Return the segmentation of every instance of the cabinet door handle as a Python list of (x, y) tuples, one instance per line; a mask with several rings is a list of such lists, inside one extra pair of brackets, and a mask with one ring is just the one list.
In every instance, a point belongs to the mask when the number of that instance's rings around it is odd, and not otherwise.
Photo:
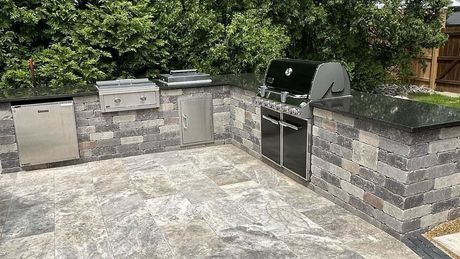
[(302, 128), (297, 126), (296, 126), (286, 122), (282, 121), (279, 122), (279, 123), (281, 126), (290, 128), (296, 131), (300, 130)]
[(114, 101), (117, 105), (118, 104), (121, 102), (121, 99), (119, 98), (115, 98)]
[(142, 101), (146, 101), (147, 99), (147, 97), (145, 96), (141, 96), (140, 99)]
[(278, 121), (265, 115), (262, 115), (262, 118), (269, 121), (270, 122), (276, 125), (280, 124), (279, 123)]
[(183, 120), (183, 127), (184, 129), (188, 129), (188, 117), (185, 115), (182, 116)]

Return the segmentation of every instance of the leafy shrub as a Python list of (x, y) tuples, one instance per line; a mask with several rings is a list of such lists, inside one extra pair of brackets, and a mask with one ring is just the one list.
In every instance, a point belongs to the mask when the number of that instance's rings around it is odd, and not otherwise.
[[(39, 82), (55, 88), (63, 84), (82, 84), (104, 79), (147, 76), (152, 77), (166, 70), (195, 67), (214, 74), (262, 71), (272, 58), (284, 56), (295, 58), (340, 61), (346, 65), (352, 77), (354, 88), (368, 90), (382, 84), (402, 82), (408, 79), (411, 71), (411, 58), (420, 54), (422, 49), (439, 46), (446, 40), (445, 34), (440, 31), (443, 11), (449, 0), (359, 0), (355, 1), (339, 0), (328, 1), (310, 0), (290, 0), (282, 1), (260, 0), (186, 0), (138, 0), (134, 1), (122, 0), (0, 0), (0, 88), (32, 87), (26, 61), (33, 57), (36, 63), (36, 77)], [(382, 3), (384, 8), (377, 8), (376, 3)]]

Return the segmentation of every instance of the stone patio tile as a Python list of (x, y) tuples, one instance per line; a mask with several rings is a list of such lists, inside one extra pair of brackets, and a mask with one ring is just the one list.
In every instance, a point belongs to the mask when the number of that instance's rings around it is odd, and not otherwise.
[(93, 181), (91, 172), (90, 172), (88, 164), (80, 164), (82, 165), (70, 166), (65, 168), (61, 170), (55, 170), (55, 191), (58, 192), (69, 190), (80, 189), (84, 189), (93, 188)]
[(226, 161), (226, 160), (219, 157), (215, 155), (213, 151), (210, 149), (204, 149), (203, 152), (198, 152), (186, 155), (183, 156), (191, 160), (197, 168), (202, 169), (206, 169), (218, 167), (230, 166), (231, 164)]
[(0, 258), (8, 259), (25, 258), (41, 258), (45, 259), (50, 258), (54, 258), (54, 233), (52, 232), (42, 234), (8, 240), (0, 243)]
[(237, 183), (251, 180), (247, 175), (243, 173), (239, 170), (232, 166), (227, 166), (229, 167), (220, 167), (205, 169), (201, 172), (212, 180), (218, 185), (220, 186), (224, 185)]
[(177, 224), (186, 223), (194, 219), (195, 215), (194, 206), (190, 202), (184, 195), (183, 193), (179, 193), (174, 195), (168, 196), (159, 197), (154, 199), (145, 200), (146, 205), (148, 209), (152, 215), (156, 223), (161, 226), (169, 224)]
[(273, 204), (268, 204), (264, 207), (251, 205), (249, 206), (243, 205), (250, 215), (256, 218), (256, 220), (262, 224), (265, 230), (267, 230), (273, 233), (278, 236), (283, 235), (294, 233), (301, 233), (306, 232), (308, 233), (314, 230), (322, 231), (322, 228), (318, 225), (309, 219), (301, 213), (297, 211), (288, 205), (284, 206), (280, 206), (276, 203), (274, 207)]
[(339, 258), (347, 259), (350, 258), (363, 258), (362, 256), (352, 250), (345, 247), (343, 245), (341, 242), (332, 237), (327, 235), (325, 231), (313, 231), (309, 233), (300, 233), (280, 235), (279, 237), (289, 248), (299, 258), (310, 258), (312, 257), (320, 259)]
[(155, 175), (141, 175), (137, 174), (137, 176), (131, 178), (133, 185), (134, 189), (136, 189), (143, 199), (149, 199), (157, 197), (165, 196), (174, 194), (178, 192), (175, 184), (171, 181), (170, 176), (165, 172), (160, 173), (156, 173)]
[(128, 214), (132, 211), (144, 206), (144, 203), (137, 191), (133, 190), (126, 190), (112, 193), (98, 194), (98, 199), (100, 207), (103, 217), (107, 220), (124, 215)]
[[(70, 223), (74, 223), (74, 221), (79, 221), (81, 217), (82, 221), (88, 220), (92, 220), (92, 218), (100, 219), (102, 222), (102, 217), (98, 202), (98, 200), (94, 190), (80, 189), (76, 189), (74, 190), (64, 191), (56, 193), (55, 206), (55, 216), (56, 222), (63, 220), (67, 220), (70, 218)], [(83, 217), (87, 216), (87, 218)]]
[(16, 183), (15, 181), (16, 186), (26, 186), (41, 185), (39, 186), (48, 185), (54, 185), (54, 176), (55, 170), (49, 169), (43, 169), (45, 170), (28, 171), (24, 171), (17, 173)]
[(434, 237), (435, 242), (441, 245), (449, 250), (458, 256), (460, 256), (460, 231), (459, 233), (455, 233), (447, 235), (440, 236), (438, 237)]
[(3, 229), (2, 240), (10, 239), (35, 235), (46, 233), (54, 230), (54, 202), (52, 203), (44, 203), (22, 209), (13, 210), (9, 210), (8, 216), (5, 222)]
[(195, 179), (178, 184), (176, 188), (186, 195), (184, 196), (193, 204), (194, 204), (214, 199), (224, 198), (228, 195), (216, 184), (213, 181), (206, 177), (201, 179)]
[(388, 235), (387, 237), (383, 239), (373, 240), (372, 237), (370, 238), (352, 241), (347, 243), (346, 246), (349, 249), (355, 251), (361, 255), (365, 258), (373, 259), (386, 258), (397, 258), (412, 259), (421, 258), (412, 251), (402, 243)]
[(252, 181), (222, 186), (221, 188), (229, 195), (229, 199), (239, 203), (245, 208), (249, 206), (256, 207), (263, 209), (269, 206), (273, 207), (288, 206), (288, 205), (280, 194), (274, 191), (269, 189), (263, 188), (258, 184)]
[(145, 207), (141, 207), (128, 214), (119, 216), (109, 220), (106, 222), (109, 235), (109, 239), (112, 247), (114, 256), (117, 258), (172, 258), (172, 253), (161, 231), (151, 215)]
[(216, 235), (204, 220), (195, 219), (184, 224), (171, 224), (163, 226), (161, 228), (165, 236), (173, 251), (175, 258), (200, 258), (209, 257), (222, 251), (224, 244), (220, 237)]
[(274, 188), (280, 186), (292, 185), (294, 182), (290, 179), (269, 166), (257, 160), (253, 160), (243, 164), (235, 165), (235, 167), (246, 174), (250, 178), (254, 181), (258, 183), (262, 186), (268, 188)]
[(214, 257), (225, 258), (282, 258), (297, 258), (295, 254), (290, 250), (288, 246), (274, 235), (274, 234), (263, 229), (263, 227), (252, 225), (254, 226), (239, 226), (223, 230), (217, 234), (222, 238), (224, 245), (219, 252), (214, 255)]
[(12, 202), (11, 207), (12, 210), (16, 210), (23, 209), (42, 204), (47, 203), (53, 203), (55, 198), (54, 193), (55, 192), (54, 185), (50, 185), (46, 184), (47, 185), (37, 185), (19, 186), (14, 190), (13, 195), (11, 199)]
[(338, 239), (345, 243), (361, 240), (369, 240), (376, 241), (382, 239), (394, 239), (383, 231), (366, 222), (357, 216), (354, 215), (337, 205), (333, 206), (329, 206), (314, 210), (302, 212), (304, 215), (322, 227)]
[(335, 204), (327, 199), (323, 197), (318, 195), (309, 189), (305, 187), (298, 184), (292, 184), (294, 185), (276, 187), (274, 190), (278, 193), (283, 197), (284, 201), (300, 212), (318, 209), (329, 206), (334, 206)]
[(56, 221), (55, 238), (56, 239), (55, 246), (56, 258), (112, 258), (112, 254), (105, 226), (101, 216), (97, 209), (95, 209), (76, 214), (64, 215), (59, 215)]
[(221, 199), (213, 200), (196, 204), (195, 210), (196, 214), (203, 218), (214, 231), (217, 232), (223, 231), (225, 229), (233, 228), (244, 225), (248, 226), (253, 225), (260, 225), (255, 218), (248, 213), (245, 209), (235, 202), (227, 198), (223, 198)]

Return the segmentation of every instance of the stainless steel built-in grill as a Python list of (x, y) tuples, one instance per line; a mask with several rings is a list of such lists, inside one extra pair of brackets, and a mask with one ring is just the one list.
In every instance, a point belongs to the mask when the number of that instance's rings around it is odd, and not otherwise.
[(309, 180), (312, 137), (312, 108), (309, 104), (314, 101), (337, 98), (351, 98), (351, 93), (349, 76), (345, 68), (339, 63), (328, 63), (304, 60), (282, 59), (276, 59), (271, 62), (267, 70), (265, 78), (265, 85), (261, 86), (256, 101), (262, 107), (261, 116), (262, 148), (262, 155), (267, 159), (294, 173), (304, 179)]
[(200, 73), (195, 69), (188, 69), (186, 70), (171, 70), (169, 74), (161, 74), (159, 78), (158, 83), (162, 86), (173, 87), (177, 87), (187, 85), (204, 85), (208, 84), (212, 82), (212, 80), (209, 74)]

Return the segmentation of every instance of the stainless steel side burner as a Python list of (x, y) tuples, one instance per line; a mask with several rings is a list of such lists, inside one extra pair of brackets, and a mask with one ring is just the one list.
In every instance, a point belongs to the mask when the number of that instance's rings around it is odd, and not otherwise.
[(102, 112), (110, 112), (145, 109), (156, 108), (160, 107), (159, 92), (159, 87), (155, 84), (146, 78), (144, 79), (130, 79), (106, 81), (99, 81), (95, 83), (99, 91), (100, 103)]
[(208, 84), (212, 82), (212, 80), (209, 74), (200, 73), (195, 69), (189, 69), (185, 70), (171, 70), (169, 74), (161, 74), (158, 83), (162, 86), (171, 87), (175, 87), (187, 85), (204, 85)]

